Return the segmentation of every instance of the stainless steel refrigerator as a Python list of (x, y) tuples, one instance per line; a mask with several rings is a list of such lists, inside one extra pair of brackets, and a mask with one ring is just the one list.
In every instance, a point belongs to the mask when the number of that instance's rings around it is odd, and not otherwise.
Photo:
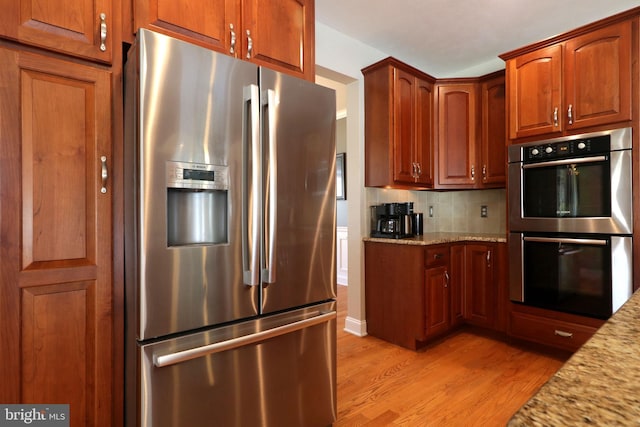
[(125, 419), (128, 426), (326, 426), (336, 418), (335, 191), (335, 91), (141, 28), (128, 55), (125, 70), (125, 199), (126, 361)]

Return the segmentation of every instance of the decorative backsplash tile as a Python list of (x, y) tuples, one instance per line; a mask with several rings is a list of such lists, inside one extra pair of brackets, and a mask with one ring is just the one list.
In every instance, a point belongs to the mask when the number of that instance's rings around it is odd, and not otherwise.
[[(414, 212), (424, 212), (424, 232), (458, 232), (481, 233), (499, 233), (506, 234), (506, 189), (454, 191), (439, 192), (429, 191), (411, 191), (386, 189), (366, 188), (366, 198), (368, 206), (393, 202), (414, 202)], [(487, 206), (487, 217), (481, 217), (481, 206)], [(429, 216), (429, 207), (432, 207), (433, 217)]]

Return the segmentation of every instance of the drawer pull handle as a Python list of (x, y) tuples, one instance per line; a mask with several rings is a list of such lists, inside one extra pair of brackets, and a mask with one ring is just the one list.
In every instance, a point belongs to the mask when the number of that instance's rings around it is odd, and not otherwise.
[(444, 255), (441, 253), (436, 253), (438, 254), (434, 254), (434, 259), (437, 259), (435, 260), (443, 258)]
[(571, 338), (573, 337), (573, 333), (563, 331), (559, 330), (556, 330), (554, 331), (555, 335), (566, 338)]
[(106, 43), (107, 35), (107, 31), (106, 14), (101, 12), (99, 16), (100, 20), (100, 41), (101, 43), (99, 48), (103, 52), (107, 50)]

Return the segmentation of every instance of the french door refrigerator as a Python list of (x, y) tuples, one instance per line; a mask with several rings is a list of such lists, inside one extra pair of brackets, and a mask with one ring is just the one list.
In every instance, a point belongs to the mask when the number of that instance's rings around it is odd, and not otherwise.
[(321, 426), (331, 424), (336, 418), (335, 189), (335, 91), (150, 31), (140, 29), (125, 66), (125, 255), (126, 321), (125, 410), (126, 426)]

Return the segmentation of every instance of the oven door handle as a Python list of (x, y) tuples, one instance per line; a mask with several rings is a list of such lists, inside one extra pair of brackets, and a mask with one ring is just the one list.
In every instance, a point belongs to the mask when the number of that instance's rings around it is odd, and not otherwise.
[(521, 167), (524, 169), (539, 168), (544, 167), (566, 165), (575, 164), (590, 163), (606, 161), (609, 160), (607, 156), (601, 155), (603, 156), (598, 156), (578, 158), (564, 159), (560, 160), (548, 161), (538, 163), (526, 164)]
[(559, 238), (537, 237), (524, 237), (523, 240), (529, 242), (552, 243), (578, 244), (590, 245), (605, 246), (608, 244), (608, 240), (598, 239), (589, 239), (567, 238)]

